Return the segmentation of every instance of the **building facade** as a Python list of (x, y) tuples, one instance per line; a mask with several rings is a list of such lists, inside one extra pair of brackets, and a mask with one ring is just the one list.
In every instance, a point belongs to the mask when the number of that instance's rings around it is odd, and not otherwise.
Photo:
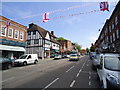
[(45, 58), (49, 58), (53, 50), (57, 51), (58, 49), (59, 51), (59, 44), (56, 40), (57, 37), (54, 36), (53, 33), (51, 33), (48, 31), (33, 23), (29, 24), (29, 27), (27, 31), (27, 42), (26, 53), (32, 54), (36, 54), (34, 53), (38, 54), (38, 57), (42, 59)]
[(64, 55), (68, 54), (73, 50), (73, 46), (71, 41), (67, 40), (58, 40), (58, 41), (61, 45), (60, 50), (62, 55)]
[[(20, 24), (9, 19), (2, 16), (0, 16), (0, 25), (1, 29), (0, 33), (1, 31), (0, 36), (0, 48), (1, 54), (0, 52), (0, 57), (7, 57), (12, 59), (14, 58), (18, 58), (18, 57), (26, 52), (25, 48), (26, 44), (25, 42), (26, 40), (27, 27)], [(7, 24), (8, 22), (9, 20), (9, 24)]]
[(95, 45), (95, 49), (98, 51), (102, 51), (105, 50), (107, 52), (120, 52), (120, 1), (119, 1), (114, 10), (112, 14), (109, 19), (106, 20), (106, 22), (103, 27), (101, 32), (100, 33), (100, 34), (94, 45)]

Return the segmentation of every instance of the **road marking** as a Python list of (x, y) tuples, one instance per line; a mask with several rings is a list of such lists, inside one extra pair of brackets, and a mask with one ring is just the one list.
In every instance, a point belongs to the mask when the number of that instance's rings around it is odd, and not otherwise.
[(77, 78), (79, 76), (79, 72), (76, 76)]
[(87, 65), (88, 67), (88, 64)]
[(51, 86), (52, 84), (56, 82), (59, 78), (57, 78), (49, 84), (43, 89), (41, 90), (44, 90)]
[(91, 71), (89, 71), (90, 76), (91, 75)]
[(74, 87), (73, 86), (75, 82), (75, 81), (74, 79), (70, 86), (70, 87)]
[(79, 63), (80, 62), (76, 63), (79, 64)]
[(12, 77), (7, 79), (6, 79), (1, 82), (0, 83), (1, 83), (14, 79), (16, 77)]
[(89, 87), (91, 85), (91, 81), (89, 81)]
[(66, 71), (67, 72), (68, 72), (73, 68), (75, 67), (73, 65), (71, 68)]
[(89, 76), (89, 79), (91, 79), (91, 76)]
[(81, 68), (79, 71), (79, 74), (82, 70)]

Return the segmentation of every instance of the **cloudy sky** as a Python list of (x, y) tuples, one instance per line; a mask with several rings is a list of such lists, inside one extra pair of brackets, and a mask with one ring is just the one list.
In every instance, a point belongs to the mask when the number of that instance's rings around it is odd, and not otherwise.
[[(106, 11), (98, 11), (100, 10), (99, 5), (100, 2), (82, 2), (84, 1), (78, 2), (37, 2), (39, 1), (33, 2), (35, 1), (29, 2), (7, 2), (3, 0), (2, 1), (2, 16), (4, 16), (7, 18), (17, 22), (28, 27), (28, 26), (30, 23), (34, 23), (45, 29), (49, 31), (54, 31), (56, 36), (59, 37), (63, 37), (67, 39), (73, 41), (71, 42), (76, 42), (82, 46), (82, 48), (89, 48), (92, 42), (93, 44), (97, 38), (100, 32), (97, 30), (102, 29), (102, 28), (106, 20), (107, 19), (109, 18), (113, 11), (117, 3), (115, 2), (109, 2), (109, 8), (110, 12)], [(50, 20), (48, 22), (44, 23), (40, 22), (42, 21), (43, 13), (45, 13), (46, 12), (53, 12), (49, 14), (49, 18)]]

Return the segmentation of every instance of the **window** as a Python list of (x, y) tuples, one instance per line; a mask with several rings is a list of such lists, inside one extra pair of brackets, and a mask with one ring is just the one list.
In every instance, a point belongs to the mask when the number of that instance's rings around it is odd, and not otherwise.
[(16, 39), (18, 39), (19, 31), (15, 30), (14, 37)]
[(24, 32), (20, 32), (20, 40), (23, 40), (24, 36)]
[(1, 36), (6, 36), (6, 29), (8, 29), (4, 26), (2, 26)]
[(8, 32), (8, 37), (12, 38), (13, 36), (13, 29), (9, 29)]
[(119, 35), (119, 30), (116, 30), (117, 40), (120, 36)]
[(27, 45), (30, 45), (31, 43), (31, 41), (29, 39), (27, 42)]
[(118, 17), (116, 15), (115, 20), (115, 25), (119, 24), (118, 23)]
[(110, 41), (112, 44), (112, 36), (110, 36)]
[(36, 35), (36, 31), (33, 31), (33, 35)]
[(34, 42), (34, 44), (39, 44), (39, 39), (35, 39)]
[(114, 23), (112, 23), (112, 29), (114, 29)]
[(28, 31), (28, 35), (31, 35), (31, 31)]
[(109, 31), (111, 32), (111, 24), (109, 27)]
[(115, 41), (115, 33), (113, 33), (113, 41)]

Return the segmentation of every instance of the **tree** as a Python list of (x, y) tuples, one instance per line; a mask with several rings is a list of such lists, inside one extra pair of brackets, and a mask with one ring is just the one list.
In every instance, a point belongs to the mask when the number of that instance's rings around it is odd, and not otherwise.
[(58, 37), (60, 38), (57, 38), (57, 40), (66, 40), (66, 39), (62, 37)]
[(81, 46), (77, 43), (74, 43), (76, 48), (77, 48), (78, 52), (82, 51), (81, 50)]
[(86, 48), (86, 52), (89, 53), (90, 49), (89, 51), (89, 48)]

